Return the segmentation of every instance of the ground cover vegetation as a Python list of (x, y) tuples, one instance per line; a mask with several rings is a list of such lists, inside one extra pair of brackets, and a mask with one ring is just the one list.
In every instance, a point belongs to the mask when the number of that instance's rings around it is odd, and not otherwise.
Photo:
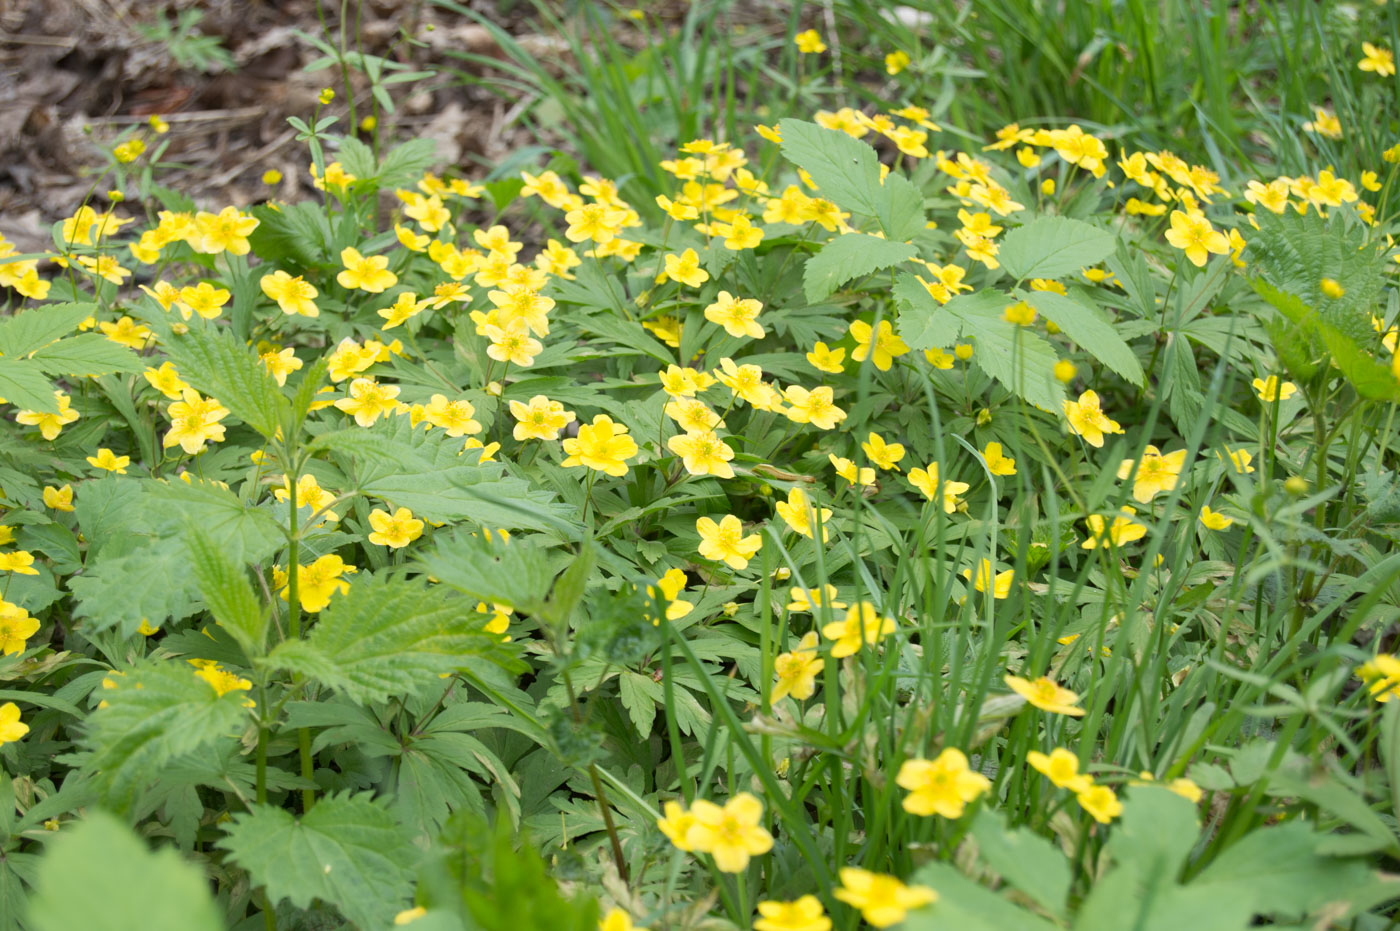
[[(527, 59), (502, 30), (491, 82), (517, 95), (542, 144), (486, 173), (439, 165), (430, 141), (390, 135), (395, 85), (423, 78), (328, 32), (319, 66), (337, 81), (295, 126), (320, 198), (200, 205), (161, 185), (162, 118), (114, 140), (88, 200), (54, 226), (52, 251), (0, 255), (8, 312), (0, 323), (0, 489), (0, 929), (487, 929), (937, 929), (1394, 928), (1400, 894), (1400, 659), (1394, 654), (1400, 575), (1399, 395), (1397, 14), (1389, 4), (1200, 9), (1194, 4), (1067, 4), (1052, 29), (1046, 4), (989, 0), (920, 16), (862, 5), (796, 8), (779, 32), (731, 29), (723, 5), (666, 24), (647, 12), (586, 7), (553, 20), (575, 54), (553, 69)], [(665, 55), (627, 56), (632, 29)], [(1186, 63), (1150, 59), (1175, 40)]]

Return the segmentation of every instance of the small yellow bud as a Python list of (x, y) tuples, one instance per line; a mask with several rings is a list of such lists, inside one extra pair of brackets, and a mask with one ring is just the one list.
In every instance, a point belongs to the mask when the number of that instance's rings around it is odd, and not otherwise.
[(966, 361), (972, 357), (973, 353), (973, 346), (969, 343), (959, 343), (954, 346), (954, 355), (962, 361)]
[(1041, 183), (1041, 191), (1043, 195), (1052, 196), (1055, 192), (1056, 187), (1054, 179), (1048, 178)]
[(990, 410), (986, 408), (981, 408), (976, 415), (976, 424), (979, 426), (984, 426), (990, 424), (992, 420), (992, 415)]
[(780, 567), (774, 571), (773, 578), (779, 581), (787, 581), (791, 576), (791, 570), (787, 567)]
[(280, 171), (273, 169), (269, 169), (262, 174), (262, 182), (266, 185), (275, 185), (281, 182), (283, 176)]
[(1285, 481), (1284, 486), (1285, 490), (1290, 494), (1297, 496), (1307, 493), (1308, 488), (1308, 484), (1307, 480), (1300, 476), (1292, 476)]
[(318, 95), (319, 102), (323, 105), (329, 104), (336, 97), (335, 92), (330, 86), (322, 89)]
[(1053, 321), (1047, 319), (1045, 322), (1046, 330), (1048, 334), (1053, 335), (1060, 333), (1061, 331), (1060, 327)]
[(1027, 303), (1023, 301), (1004, 308), (1003, 317), (1009, 322), (1019, 326), (1030, 326), (1036, 318), (1036, 311)]
[(494, 397), (500, 397), (503, 392), (503, 387), (499, 381), (491, 381), (486, 387), (486, 393)]
[(1077, 373), (1077, 368), (1074, 363), (1066, 359), (1060, 359), (1054, 366), (1053, 371), (1055, 378), (1061, 382), (1067, 384), (1073, 380)]
[(724, 604), (722, 608), (722, 612), (725, 617), (734, 617), (737, 613), (740, 605), (736, 602), (731, 601)]
[(1335, 279), (1329, 278), (1323, 278), (1320, 282), (1319, 287), (1322, 293), (1329, 298), (1334, 300), (1339, 299), (1345, 295), (1345, 289)]
[(160, 116), (156, 114), (152, 114), (148, 119), (148, 124), (153, 131), (158, 134), (163, 134), (169, 132), (169, 124)]
[(377, 126), (377, 121), (376, 117), (372, 115), (368, 115), (361, 120), (359, 125), (361, 130), (368, 133), (374, 131)]
[(117, 203), (124, 201), (124, 195), (122, 191), (114, 189), (107, 192), (107, 197), (110, 202)]

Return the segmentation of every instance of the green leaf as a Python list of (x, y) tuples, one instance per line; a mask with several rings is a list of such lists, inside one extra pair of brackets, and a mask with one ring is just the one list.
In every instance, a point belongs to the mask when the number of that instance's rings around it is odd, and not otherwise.
[(661, 685), (648, 676), (629, 670), (623, 670), (618, 677), (619, 694), (622, 705), (626, 710), (641, 737), (646, 740), (651, 733), (656, 716), (657, 704), (664, 704), (664, 693)]
[(1057, 326), (1086, 352), (1128, 381), (1139, 386), (1143, 383), (1144, 373), (1136, 356), (1131, 348), (1118, 334), (1111, 323), (1104, 319), (1098, 310), (1079, 301), (1052, 291), (1031, 291), (1017, 290), (1016, 295)]
[(269, 510), (245, 505), (234, 493), (214, 483), (199, 480), (162, 482), (151, 480), (143, 482), (145, 511), (156, 532), (164, 536), (181, 535), (191, 525), (199, 527), (230, 559), (247, 564), (260, 562), (268, 558), (285, 544), (284, 527)]
[(259, 602), (242, 563), (231, 558), (226, 551), (217, 546), (209, 535), (197, 527), (190, 527), (186, 534), (190, 567), (206, 606), (217, 622), (235, 638), (250, 656), (260, 655), (263, 650), (269, 618)]
[(424, 172), (431, 168), (436, 160), (436, 144), (433, 139), (425, 137), (415, 137), (396, 146), (385, 155), (379, 167), (379, 180), (382, 187), (394, 187), (404, 185), (421, 178)]
[(49, 375), (94, 377), (106, 374), (140, 372), (146, 367), (144, 360), (129, 349), (112, 341), (100, 334), (84, 334), (57, 341), (34, 352), (30, 359)]
[(459, 533), (439, 543), (429, 552), (420, 556), (418, 562), (423, 572), (436, 578), (443, 584), (457, 589), (480, 600), (509, 605), (521, 612), (535, 614), (542, 610), (554, 578), (543, 550), (524, 541), (499, 542), (497, 534), (479, 536)]
[(232, 335), (211, 325), (195, 325), (184, 335), (170, 341), (166, 347), (168, 356), (179, 370), (183, 379), (205, 393), (218, 399), (230, 412), (267, 439), (272, 440), (289, 407), (289, 403), (252, 349), (239, 344)]
[(89, 303), (65, 303), (44, 305), (18, 313), (0, 322), (0, 355), (9, 358), (24, 356), (72, 332), (86, 319), (95, 313), (96, 305)]
[(475, 602), (441, 586), (428, 586), (422, 581), (389, 580), (377, 577), (355, 582), (344, 596), (333, 598), (328, 608), (320, 613), (310, 635), (303, 641), (286, 641), (271, 652), (266, 661), (272, 667), (300, 673), (338, 690), (357, 703), (368, 703), (440, 688), (439, 675), (463, 668), (469, 658), (491, 654), (499, 639), (483, 631), (489, 616), (475, 611)]
[(999, 816), (984, 808), (974, 820), (973, 831), (982, 859), (1008, 882), (1023, 892), (1053, 915), (1063, 916), (1071, 881), (1068, 861), (1050, 842), (1026, 828), (1008, 829)]
[(1248, 902), (1256, 914), (1284, 917), (1301, 917), (1321, 910), (1330, 904), (1347, 901), (1352, 892), (1367, 885), (1374, 875), (1362, 861), (1331, 858), (1318, 855), (1316, 848), (1328, 835), (1316, 833), (1308, 823), (1293, 821), (1257, 829), (1219, 855), (1190, 885), (1194, 888), (1211, 889), (1228, 898)]
[(412, 893), (411, 870), (419, 855), (406, 831), (397, 824), (388, 812), (365, 795), (338, 795), (324, 798), (299, 819), (285, 810), (267, 805), (254, 805), (250, 811), (236, 815), (226, 837), (219, 842), (235, 863), (247, 870), (254, 884), (264, 886), (271, 901), (289, 900), (295, 907), (308, 908), (317, 898), (335, 906), (346, 919), (364, 929), (389, 928), (396, 913), (406, 906)]
[(92, 775), (105, 796), (122, 811), (131, 805), (143, 787), (157, 781), (164, 766), (177, 757), (189, 754), (213, 742), (238, 736), (248, 719), (247, 691), (233, 690), (221, 696), (186, 661), (174, 659), (144, 659), (123, 673), (109, 677), (116, 687), (100, 690), (105, 706), (92, 711), (80, 743), (93, 752), (84, 763), (84, 770)]
[(1115, 251), (1116, 237), (1111, 233), (1079, 220), (1055, 216), (1044, 216), (1007, 233), (1000, 245), (998, 258), (1008, 273), (1020, 281), (1036, 277), (1052, 279), (1076, 272), (1083, 267), (1097, 264)]
[(1363, 397), (1373, 400), (1400, 400), (1400, 385), (1390, 367), (1380, 362), (1340, 326), (1303, 302), (1297, 295), (1280, 290), (1261, 278), (1253, 281), (1254, 289), (1305, 335), (1313, 335), (1320, 339), (1343, 375)]
[(1004, 317), (1004, 310), (1012, 301), (1005, 295), (995, 291), (983, 291), (953, 299), (942, 309), (963, 318), (962, 333), (974, 343), (973, 361), (1014, 394), (1042, 410), (1059, 412), (1064, 395), (1063, 385), (1055, 378), (1053, 370), (1058, 358), (1052, 346), (1031, 329), (1010, 323)]
[(876, 218), (887, 237), (896, 242), (908, 238), (923, 225), (921, 196), (908, 180), (893, 173), (882, 183), (879, 159), (873, 148), (841, 131), (826, 129), (809, 122), (793, 119), (782, 119), (779, 126), (782, 139), (781, 148), (785, 157), (807, 171), (818, 188), (818, 195), (847, 210)]
[(127, 636), (135, 634), (144, 619), (157, 628), (170, 618), (182, 618), (191, 611), (197, 590), (189, 568), (185, 545), (181, 540), (172, 538), (150, 542), (122, 555), (101, 555), (79, 575), (71, 576), (66, 583), (78, 600), (73, 616), (86, 619), (83, 629), (90, 634), (115, 627)]
[(952, 864), (933, 862), (925, 865), (916, 872), (911, 882), (934, 889), (940, 898), (932, 905), (912, 912), (901, 926), (908, 931), (1022, 931), (1052, 931), (1056, 926), (1025, 909), (1019, 907), (964, 876)]
[(832, 240), (806, 262), (804, 273), (804, 290), (809, 303), (815, 303), (828, 297), (842, 285), (851, 280), (911, 259), (917, 254), (913, 245), (888, 240), (862, 233), (847, 233)]
[(966, 321), (966, 315), (979, 315), (992, 312), (999, 313), (1008, 305), (1005, 296), (993, 289), (956, 296), (945, 305), (940, 305), (913, 274), (905, 272), (898, 275), (893, 294), (901, 309), (898, 325), (899, 334), (911, 348), (923, 350), (950, 347), (958, 338)]
[(78, 825), (66, 828), (40, 860), (27, 925), (34, 931), (73, 931), (77, 929), (101, 929), (105, 931), (220, 931), (225, 927), (209, 889), (209, 883), (201, 869), (185, 861), (169, 847), (153, 853), (138, 836), (112, 816), (95, 810)]
[(58, 413), (58, 406), (54, 386), (35, 362), (8, 358), (0, 358), (0, 395), (18, 408), (45, 413)]
[(101, 479), (80, 483), (75, 496), (74, 513), (80, 531), (88, 543), (87, 561), (90, 565), (105, 548), (114, 544), (118, 553), (126, 550), (125, 544), (134, 535), (148, 533), (150, 528), (145, 520), (146, 514), (141, 497), (143, 484), (140, 480), (108, 474)]

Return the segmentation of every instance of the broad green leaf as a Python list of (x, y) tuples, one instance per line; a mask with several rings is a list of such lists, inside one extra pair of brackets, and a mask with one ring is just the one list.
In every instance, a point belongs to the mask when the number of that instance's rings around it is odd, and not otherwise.
[(807, 260), (804, 271), (804, 288), (808, 302), (815, 303), (825, 299), (848, 281), (911, 259), (917, 254), (913, 246), (862, 233), (847, 233), (830, 241), (818, 253)]
[(84, 482), (77, 486), (74, 503), (74, 513), (80, 532), (88, 542), (87, 561), (90, 565), (107, 546), (116, 544), (118, 552), (124, 551), (123, 543), (134, 535), (149, 533), (151, 529), (146, 520), (145, 503), (141, 501), (143, 484), (139, 479), (107, 475), (100, 479)]
[(974, 347), (972, 361), (1014, 394), (1044, 411), (1059, 412), (1064, 396), (1064, 386), (1055, 378), (1053, 370), (1058, 358), (1052, 346), (1030, 328), (1009, 323), (1003, 316), (1006, 306), (1012, 302), (1007, 296), (995, 291), (983, 291), (951, 300), (943, 309), (963, 317), (962, 330), (964, 337), (972, 340)]
[(95, 313), (96, 305), (89, 303), (45, 304), (16, 314), (0, 322), (0, 356), (11, 358), (24, 356), (74, 331), (80, 323)]
[(384, 156), (379, 166), (378, 173), (381, 187), (388, 188), (405, 185), (422, 177), (423, 173), (432, 167), (437, 159), (435, 141), (427, 137), (415, 137), (397, 145)]
[(221, 931), (225, 927), (202, 869), (185, 861), (170, 847), (153, 853), (142, 839), (111, 815), (93, 810), (79, 825), (67, 827), (38, 862), (36, 882), (28, 917), (28, 927), (34, 931), (73, 931), (80, 928), (107, 931)]
[(37, 363), (31, 361), (0, 357), (0, 396), (18, 408), (45, 413), (58, 413), (58, 406), (54, 387)]
[(172, 760), (214, 742), (239, 737), (249, 717), (248, 691), (232, 690), (221, 697), (193, 666), (181, 659), (144, 659), (125, 671), (108, 676), (114, 687), (100, 690), (106, 704), (92, 712), (80, 743), (92, 752), (83, 767), (95, 779), (106, 797), (122, 811), (130, 805), (143, 788), (160, 778), (163, 767)]
[(917, 190), (907, 179), (893, 173), (882, 183), (879, 159), (873, 148), (841, 131), (825, 129), (813, 123), (794, 119), (782, 119), (779, 124), (783, 156), (807, 171), (817, 186), (817, 195), (847, 210), (876, 218), (886, 236), (895, 241), (907, 239), (923, 226), (922, 199)]
[(991, 289), (955, 297), (945, 305), (940, 305), (912, 273), (899, 273), (892, 293), (901, 307), (898, 325), (899, 334), (911, 348), (922, 350), (951, 347), (962, 332), (968, 315), (981, 315), (987, 313), (1000, 313), (1008, 303), (1005, 295)]
[(272, 650), (266, 661), (273, 667), (299, 672), (340, 691), (356, 702), (368, 703), (442, 687), (438, 676), (462, 668), (469, 658), (491, 653), (499, 640), (482, 629), (490, 616), (475, 611), (476, 602), (440, 586), (428, 586), (422, 581), (387, 580), (377, 577), (355, 581), (346, 595), (333, 598), (328, 608), (319, 614), (309, 636), (303, 641), (289, 641)]
[(936, 890), (939, 898), (934, 904), (910, 913), (901, 926), (909, 931), (1036, 931), (1052, 931), (1056, 926), (1025, 909), (1015, 905), (964, 876), (951, 863), (931, 862), (919, 869), (910, 881)]
[(212, 538), (196, 525), (186, 531), (185, 539), (188, 547), (189, 563), (206, 606), (217, 622), (244, 647), (249, 656), (259, 656), (263, 650), (269, 617), (262, 607), (249, 581), (245, 566), (215, 544)]
[(645, 739), (650, 735), (655, 719), (658, 704), (664, 704), (664, 694), (662, 686), (649, 676), (623, 669), (618, 678), (619, 694), (621, 702), (630, 717), (640, 736)]
[(974, 820), (973, 831), (982, 859), (1008, 882), (1030, 897), (1053, 915), (1063, 916), (1071, 880), (1068, 861), (1050, 842), (1026, 828), (1008, 829), (1000, 817), (988, 809), (982, 809)]
[(1054, 323), (1072, 340), (1089, 354), (1126, 380), (1136, 385), (1143, 384), (1144, 375), (1141, 365), (1130, 346), (1118, 335), (1112, 324), (1103, 318), (1098, 310), (1072, 298), (1050, 291), (1033, 291), (1017, 290), (1017, 297), (1027, 302), (1042, 315)]
[(1096, 264), (1114, 252), (1116, 239), (1114, 235), (1083, 221), (1057, 216), (1043, 216), (1007, 233), (1000, 244), (998, 259), (1010, 275), (1021, 281), (1036, 277), (1053, 279), (1077, 272), (1083, 267)]
[(166, 347), (167, 353), (185, 381), (207, 394), (216, 398), (234, 415), (269, 440), (273, 438), (290, 404), (252, 349), (242, 345), (228, 332), (207, 324), (191, 326), (188, 332), (170, 341)]
[(388, 812), (365, 795), (339, 795), (323, 798), (299, 819), (287, 810), (267, 805), (254, 805), (250, 811), (235, 815), (227, 835), (218, 843), (236, 864), (247, 870), (254, 884), (264, 887), (273, 903), (288, 900), (297, 907), (308, 908), (317, 898), (335, 906), (345, 918), (363, 929), (389, 928), (396, 913), (407, 906), (412, 892), (411, 870), (419, 855), (407, 832), (395, 822)]
[(1352, 891), (1368, 884), (1375, 876), (1363, 861), (1320, 856), (1315, 849), (1328, 835), (1316, 833), (1308, 822), (1293, 821), (1257, 829), (1216, 857), (1191, 883), (1191, 887), (1217, 890), (1227, 897), (1248, 902), (1256, 914), (1283, 917), (1298, 917), (1319, 911), (1331, 903), (1347, 902)]
[(146, 366), (145, 361), (129, 349), (108, 339), (103, 335), (89, 333), (59, 340), (34, 352), (30, 359), (47, 374), (55, 376), (97, 376), (114, 373), (141, 372)]
[(176, 537), (148, 542), (120, 555), (102, 554), (79, 575), (71, 576), (66, 583), (77, 599), (74, 617), (84, 618), (84, 629), (91, 633), (116, 627), (126, 636), (135, 635), (143, 620), (158, 628), (168, 619), (186, 617), (192, 609), (198, 589), (190, 572), (185, 544)]
[(1400, 400), (1400, 385), (1390, 368), (1361, 346), (1343, 327), (1306, 304), (1297, 295), (1282, 291), (1262, 279), (1256, 279), (1253, 283), (1256, 291), (1278, 310), (1301, 332), (1314, 335), (1321, 341), (1344, 376), (1363, 397), (1373, 400)]
[(143, 481), (146, 511), (155, 531), (165, 536), (180, 535), (190, 524), (199, 527), (229, 558), (247, 564), (263, 561), (271, 556), (285, 544), (284, 527), (269, 510), (247, 506), (232, 492), (212, 482), (195, 480), (165, 482)]
[(542, 609), (554, 579), (554, 574), (543, 551), (531, 543), (520, 541), (501, 542), (495, 533), (489, 537), (458, 533), (419, 557), (418, 563), (422, 571), (440, 582), (481, 600), (509, 605), (521, 612), (535, 614)]

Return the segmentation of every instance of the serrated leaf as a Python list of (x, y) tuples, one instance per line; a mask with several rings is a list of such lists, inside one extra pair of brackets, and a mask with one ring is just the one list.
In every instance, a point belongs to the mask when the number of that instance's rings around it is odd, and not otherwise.
[(308, 908), (317, 898), (335, 906), (346, 919), (365, 929), (390, 927), (396, 913), (407, 904), (412, 890), (410, 870), (418, 856), (409, 836), (384, 808), (364, 796), (339, 795), (324, 798), (299, 819), (283, 809), (267, 805), (254, 805), (251, 810), (234, 816), (233, 824), (218, 845), (229, 852), (231, 859), (249, 873), (254, 884), (263, 886), (273, 903), (288, 899), (295, 907)]
[(267, 509), (246, 506), (238, 496), (214, 483), (195, 480), (187, 483), (183, 481), (162, 482), (150, 480), (142, 483), (145, 512), (155, 532), (165, 536), (181, 535), (189, 525), (197, 526), (231, 559), (247, 564), (264, 561), (285, 544), (284, 527)]
[(144, 620), (159, 628), (167, 619), (185, 617), (192, 608), (197, 589), (190, 573), (183, 541), (173, 538), (149, 542), (121, 555), (101, 555), (79, 575), (71, 576), (66, 583), (76, 597), (75, 617), (84, 618), (84, 629), (92, 633), (116, 627), (126, 636), (134, 635)]
[(1029, 328), (1015, 325), (1004, 319), (1004, 310), (1011, 300), (997, 292), (978, 292), (949, 302), (944, 308), (962, 316), (964, 337), (972, 339), (974, 347), (972, 361), (1014, 394), (1042, 410), (1059, 412), (1064, 396), (1064, 386), (1054, 377), (1053, 370), (1058, 357), (1049, 343)]
[(421, 178), (424, 172), (432, 167), (436, 161), (436, 144), (433, 139), (426, 137), (416, 137), (399, 144), (389, 151), (383, 158), (379, 167), (379, 180), (382, 187), (396, 187)]
[(167, 353), (185, 381), (221, 402), (230, 412), (267, 439), (272, 440), (289, 407), (289, 403), (254, 351), (238, 343), (232, 335), (211, 325), (190, 327), (190, 331), (167, 344)]
[(1263, 279), (1256, 279), (1253, 283), (1255, 290), (1303, 333), (1317, 337), (1326, 348), (1341, 373), (1363, 397), (1373, 400), (1400, 400), (1400, 385), (1390, 367), (1380, 362), (1358, 343), (1356, 339), (1335, 322), (1308, 305), (1298, 296), (1275, 287)]
[(184, 860), (169, 847), (153, 853), (135, 833), (110, 815), (94, 810), (77, 826), (67, 827), (38, 862), (35, 890), (28, 916), (30, 931), (72, 931), (76, 929), (101, 929), (105, 931), (222, 931), (224, 925), (202, 870)]
[(807, 260), (804, 270), (804, 291), (809, 302), (814, 303), (823, 300), (848, 281), (911, 259), (917, 254), (915, 248), (909, 244), (888, 240), (862, 233), (847, 233), (828, 242), (818, 253)]
[(6, 358), (0, 358), (0, 396), (18, 408), (45, 413), (58, 413), (58, 405), (53, 385), (37, 364), (31, 361)]
[(817, 195), (847, 210), (876, 218), (885, 234), (893, 240), (903, 240), (923, 226), (922, 198), (912, 184), (894, 173), (882, 184), (879, 159), (873, 148), (841, 131), (825, 129), (813, 123), (789, 118), (780, 121), (781, 149), (786, 158), (806, 170), (818, 188)]
[(982, 809), (974, 820), (973, 831), (982, 859), (1008, 882), (1031, 898), (1052, 915), (1063, 916), (1071, 880), (1068, 860), (1048, 841), (1026, 828), (1008, 829), (999, 816), (988, 809)]
[(438, 676), (462, 668), (469, 658), (491, 654), (499, 639), (483, 631), (489, 616), (475, 611), (475, 602), (441, 586), (427, 586), (424, 582), (377, 578), (356, 581), (345, 595), (332, 599), (330, 606), (319, 614), (309, 636), (304, 641), (287, 641), (268, 654), (267, 663), (273, 667), (303, 674), (337, 690), (356, 702), (367, 703), (411, 695), (441, 686)]
[(93, 776), (106, 798), (122, 811), (129, 807), (143, 787), (156, 781), (167, 762), (219, 740), (238, 736), (248, 718), (247, 691), (233, 690), (220, 697), (209, 683), (198, 677), (193, 666), (179, 659), (149, 659), (140, 661), (122, 674), (109, 677), (116, 687), (100, 690), (106, 704), (91, 713), (80, 743), (92, 751), (83, 768)]
[(949, 347), (958, 337), (964, 325), (964, 318), (959, 312), (959, 308), (966, 308), (970, 311), (986, 301), (989, 310), (994, 302), (998, 311), (1005, 306), (1004, 298), (997, 292), (985, 291), (953, 298), (949, 303), (954, 309), (948, 310), (946, 305), (940, 305), (914, 275), (906, 272), (898, 275), (893, 294), (901, 309), (898, 324), (899, 334), (911, 348), (923, 350)]
[(419, 556), (418, 563), (423, 572), (456, 589), (483, 601), (505, 604), (525, 613), (537, 613), (543, 606), (554, 578), (544, 552), (532, 544), (520, 541), (499, 542), (495, 533), (489, 537), (458, 533), (451, 538), (440, 542), (429, 552)]
[(641, 737), (645, 740), (651, 733), (656, 715), (657, 705), (664, 702), (664, 694), (661, 686), (650, 677), (630, 670), (625, 670), (620, 673), (618, 680), (620, 700)]
[(1097, 264), (1115, 251), (1116, 239), (1114, 235), (1085, 222), (1065, 217), (1044, 216), (1007, 233), (1000, 244), (998, 259), (1009, 274), (1020, 280), (1038, 277), (1052, 279), (1077, 272), (1083, 267)]
[(0, 321), (0, 355), (9, 358), (24, 356), (72, 332), (82, 321), (95, 314), (96, 306), (91, 303), (43, 304)]
[(1031, 305), (1039, 313), (1057, 325), (1065, 334), (1085, 351), (1126, 380), (1139, 386), (1143, 383), (1144, 375), (1141, 365), (1130, 346), (1120, 337), (1111, 324), (1101, 316), (1098, 310), (1069, 297), (1050, 291), (1018, 291), (1017, 296)]
[(34, 352), (30, 359), (49, 375), (94, 377), (106, 374), (140, 372), (145, 368), (145, 362), (129, 349), (112, 341), (103, 335), (90, 333), (58, 340)]
[(249, 580), (244, 565), (215, 544), (212, 538), (197, 526), (191, 526), (185, 534), (190, 567), (206, 606), (216, 621), (235, 638), (250, 656), (260, 655), (263, 649), (269, 617), (262, 608)]

